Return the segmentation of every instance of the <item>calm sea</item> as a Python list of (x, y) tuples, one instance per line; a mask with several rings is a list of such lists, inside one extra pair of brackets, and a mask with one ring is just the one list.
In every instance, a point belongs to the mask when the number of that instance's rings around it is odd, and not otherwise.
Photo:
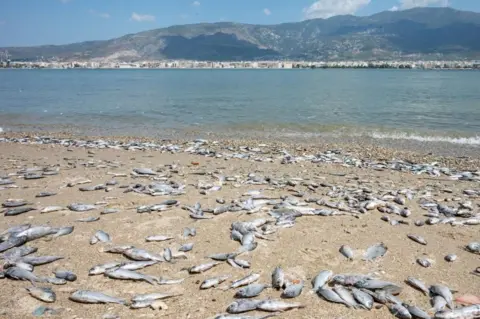
[(167, 134), (194, 131), (206, 133), (212, 132), (234, 136), (254, 134), (274, 137), (317, 136), (367, 136), (377, 139), (391, 138), (449, 142), (463, 144), (480, 145), (480, 71), (363, 70), (331, 70), (0, 70), (0, 127), (4, 130), (72, 130), (78, 133), (114, 135), (138, 135), (159, 137)]

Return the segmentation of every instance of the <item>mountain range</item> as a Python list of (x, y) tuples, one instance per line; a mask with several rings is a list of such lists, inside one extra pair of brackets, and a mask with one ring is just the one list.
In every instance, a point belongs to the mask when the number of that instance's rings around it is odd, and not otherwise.
[(305, 60), (352, 60), (428, 58), (433, 59), (478, 59), (480, 55), (480, 13), (456, 10), (449, 8), (417, 8), (403, 11), (387, 11), (364, 17), (348, 15), (331, 17), (327, 19), (315, 19), (298, 22), (273, 25), (258, 25), (226, 22), (179, 25), (132, 34), (109, 40), (91, 41), (62, 45), (50, 45), (30, 47), (12, 47), (6, 48), (14, 60), (35, 60), (40, 57), (64, 60), (104, 60), (129, 61), (175, 59), (218, 61), (282, 59)]

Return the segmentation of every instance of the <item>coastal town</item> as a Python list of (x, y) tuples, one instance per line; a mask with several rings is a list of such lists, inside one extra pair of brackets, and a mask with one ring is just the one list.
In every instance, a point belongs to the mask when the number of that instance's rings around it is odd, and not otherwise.
[(476, 60), (466, 61), (462, 60), (456, 61), (363, 61), (232, 61), (226, 62), (204, 61), (174, 60), (129, 62), (111, 61), (100, 62), (98, 61), (69, 61), (67, 62), (49, 61), (20, 62), (3, 59), (0, 63), (0, 68), (39, 69), (327, 69), (331, 68), (368, 69), (463, 69), (467, 70), (474, 69), (480, 69), (480, 61)]

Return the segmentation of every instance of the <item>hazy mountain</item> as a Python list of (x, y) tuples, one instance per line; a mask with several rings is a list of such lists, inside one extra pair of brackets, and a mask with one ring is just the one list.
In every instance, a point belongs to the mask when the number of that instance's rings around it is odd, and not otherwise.
[(345, 59), (375, 59), (435, 57), (440, 58), (478, 58), (480, 54), (480, 13), (460, 11), (449, 8), (418, 8), (409, 10), (392, 12), (383, 12), (367, 17), (349, 16), (338, 16), (327, 19), (316, 19), (276, 25), (257, 25), (223, 22), (219, 23), (182, 25), (142, 32), (104, 41), (94, 41), (54, 46), (22, 47), (6, 48), (14, 59), (35, 59), (40, 56), (47, 58), (54, 57), (64, 60), (80, 60), (102, 58), (127, 61), (165, 59), (226, 60), (284, 59), (320, 59), (324, 60)]

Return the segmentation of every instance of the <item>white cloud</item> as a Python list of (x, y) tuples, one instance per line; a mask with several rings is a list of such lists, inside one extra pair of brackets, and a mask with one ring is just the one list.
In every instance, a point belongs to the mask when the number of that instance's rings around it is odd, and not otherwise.
[(93, 15), (101, 18), (108, 19), (111, 17), (109, 13), (104, 13), (98, 12), (95, 10), (89, 10), (89, 13)]
[(449, 0), (400, 0), (400, 8), (403, 9), (409, 9), (413, 8), (418, 7), (437, 6), (445, 7), (449, 5)]
[(310, 7), (304, 8), (303, 12), (306, 19), (323, 18), (327, 18), (338, 15), (354, 14), (360, 9), (365, 6), (369, 4), (372, 0), (320, 0), (313, 3)]
[(130, 19), (134, 21), (141, 22), (150, 22), (155, 21), (155, 16), (147, 14), (139, 14), (135, 12), (133, 12)]
[(201, 5), (202, 4), (198, 1), (194, 1), (192, 4), (192, 5), (197, 7)]
[(268, 16), (269, 16), (273, 13), (267, 8), (266, 7), (263, 11), (264, 14)]
[(398, 11), (399, 10), (398, 6), (394, 6), (390, 9), (388, 10), (390, 11)]

